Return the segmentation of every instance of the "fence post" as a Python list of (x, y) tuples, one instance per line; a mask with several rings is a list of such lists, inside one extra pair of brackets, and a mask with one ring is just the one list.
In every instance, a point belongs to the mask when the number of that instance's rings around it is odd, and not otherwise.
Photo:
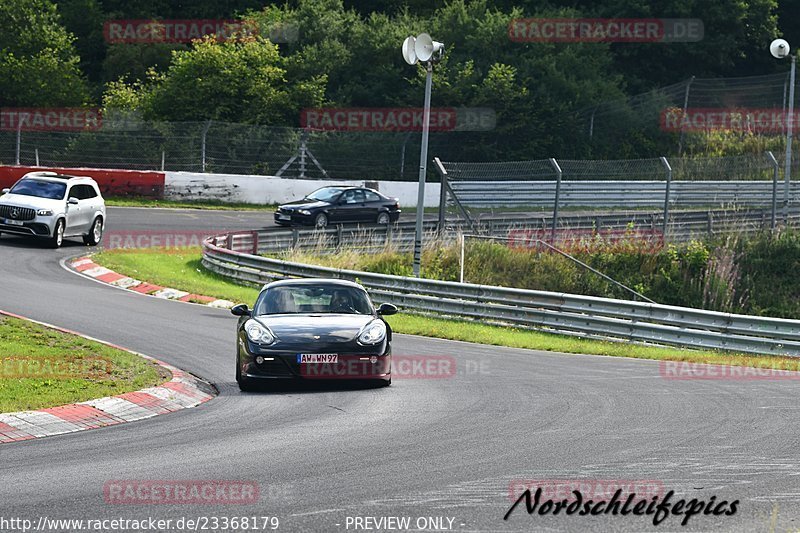
[(664, 238), (666, 238), (669, 220), (669, 210), (672, 174), (672, 169), (666, 157), (662, 156), (660, 159), (666, 171), (666, 180), (665, 195), (663, 215), (663, 224), (662, 231)]
[(439, 202), (438, 225), (437, 231), (440, 237), (443, 235), (445, 227), (445, 215), (447, 195), (447, 172), (441, 161), (437, 156), (434, 160), (435, 165), (440, 176), (440, 193)]
[(161, 160), (161, 171), (163, 172), (165, 169), (165, 150), (162, 149)]
[(208, 131), (211, 125), (211, 120), (207, 120), (202, 131), (201, 144), (201, 168), (203, 173), (207, 172), (206, 171), (206, 140)]
[(18, 122), (17, 129), (16, 143), (15, 156), (15, 165), (20, 166), (20, 160), (21, 138), (22, 120), (18, 116), (17, 118)]
[(555, 158), (550, 158), (550, 162), (556, 173), (556, 185), (555, 192), (553, 216), (551, 234), (551, 241), (555, 243), (559, 211), (560, 195), (561, 185), (563, 173), (561, 168)]
[(292, 248), (295, 249), (298, 247), (299, 241), (299, 231), (297, 228), (293, 228), (292, 231)]
[(765, 151), (769, 161), (773, 167), (773, 178), (771, 212), (771, 230), (775, 230), (777, 223), (777, 197), (779, 173), (779, 164), (773, 153), (770, 151)]

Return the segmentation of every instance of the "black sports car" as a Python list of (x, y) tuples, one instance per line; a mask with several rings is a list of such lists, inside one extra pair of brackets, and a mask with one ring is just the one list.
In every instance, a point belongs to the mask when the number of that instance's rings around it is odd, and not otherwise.
[(277, 225), (305, 224), (324, 228), (329, 224), (352, 222), (386, 224), (397, 221), (401, 212), (398, 199), (388, 197), (372, 189), (360, 187), (340, 186), (329, 186), (318, 189), (302, 199), (281, 205), (274, 215)]
[(390, 304), (383, 304), (376, 310), (363, 287), (353, 282), (331, 279), (294, 279), (269, 283), (262, 289), (252, 310), (242, 303), (231, 309), (232, 314), (239, 316), (237, 330), (236, 379), (241, 390), (250, 390), (256, 382), (267, 383), (280, 380), (342, 379), (378, 380), (387, 386), (391, 384), (391, 329), (381, 316), (397, 313), (397, 308)]

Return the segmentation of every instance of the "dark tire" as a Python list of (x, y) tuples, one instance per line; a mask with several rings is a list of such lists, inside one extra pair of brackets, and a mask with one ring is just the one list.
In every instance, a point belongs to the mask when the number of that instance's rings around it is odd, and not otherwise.
[(390, 222), (390, 218), (389, 213), (385, 212), (382, 212), (378, 214), (377, 219), (377, 224), (382, 225), (388, 225)]
[(58, 248), (62, 245), (63, 241), (63, 237), (65, 226), (65, 222), (63, 219), (59, 219), (57, 222), (53, 232), (53, 235), (49, 238), (48, 243), (49, 247), (54, 248)]
[(315, 220), (315, 227), (319, 228), (323, 228), (327, 227), (328, 223), (328, 218), (326, 214), (324, 213), (320, 213), (316, 215)]
[(253, 390), (253, 386), (251, 382), (246, 378), (241, 375), (241, 369), (237, 355), (236, 362), (236, 380), (240, 391), (245, 392), (249, 392)]
[(386, 380), (381, 380), (381, 382), (380, 386), (385, 387), (387, 387), (391, 386), (392, 382), (392, 381), (391, 377)]
[(101, 217), (96, 217), (90, 229), (89, 235), (83, 235), (83, 241), (85, 245), (93, 246), (97, 246), (102, 239), (103, 231), (104, 227), (103, 222)]

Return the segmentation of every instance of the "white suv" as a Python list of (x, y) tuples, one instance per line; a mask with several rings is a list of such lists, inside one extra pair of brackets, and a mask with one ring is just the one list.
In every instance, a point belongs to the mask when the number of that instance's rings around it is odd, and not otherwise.
[(9, 189), (3, 189), (0, 199), (0, 232), (38, 237), (47, 239), (51, 247), (59, 248), (65, 237), (81, 236), (85, 244), (95, 246), (101, 241), (106, 217), (105, 203), (97, 184), (92, 178), (58, 174), (50, 172), (32, 172), (25, 175)]

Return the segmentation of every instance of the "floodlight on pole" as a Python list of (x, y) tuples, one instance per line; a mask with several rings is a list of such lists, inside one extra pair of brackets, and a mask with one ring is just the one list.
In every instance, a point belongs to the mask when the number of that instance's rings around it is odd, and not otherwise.
[(434, 40), (425, 32), (416, 37), (410, 36), (405, 39), (402, 45), (402, 54), (405, 61), (411, 66), (421, 62), (426, 64), (426, 77), (421, 149), (418, 193), (413, 260), (413, 272), (415, 277), (420, 277), (420, 270), (422, 247), (422, 235), (424, 208), (425, 184), (427, 169), (427, 159), (430, 118), (430, 103), (431, 97), (433, 64), (441, 59), (444, 53), (444, 44)]
[(787, 57), (791, 55), (791, 60), (789, 87), (789, 98), (788, 113), (786, 123), (786, 146), (784, 176), (784, 203), (783, 208), (785, 220), (788, 224), (788, 214), (790, 190), (792, 152), (792, 143), (794, 120), (794, 98), (796, 63), (796, 55), (790, 54), (791, 50), (788, 42), (782, 39), (775, 39), (770, 45), (770, 52), (776, 59), (783, 59)]

